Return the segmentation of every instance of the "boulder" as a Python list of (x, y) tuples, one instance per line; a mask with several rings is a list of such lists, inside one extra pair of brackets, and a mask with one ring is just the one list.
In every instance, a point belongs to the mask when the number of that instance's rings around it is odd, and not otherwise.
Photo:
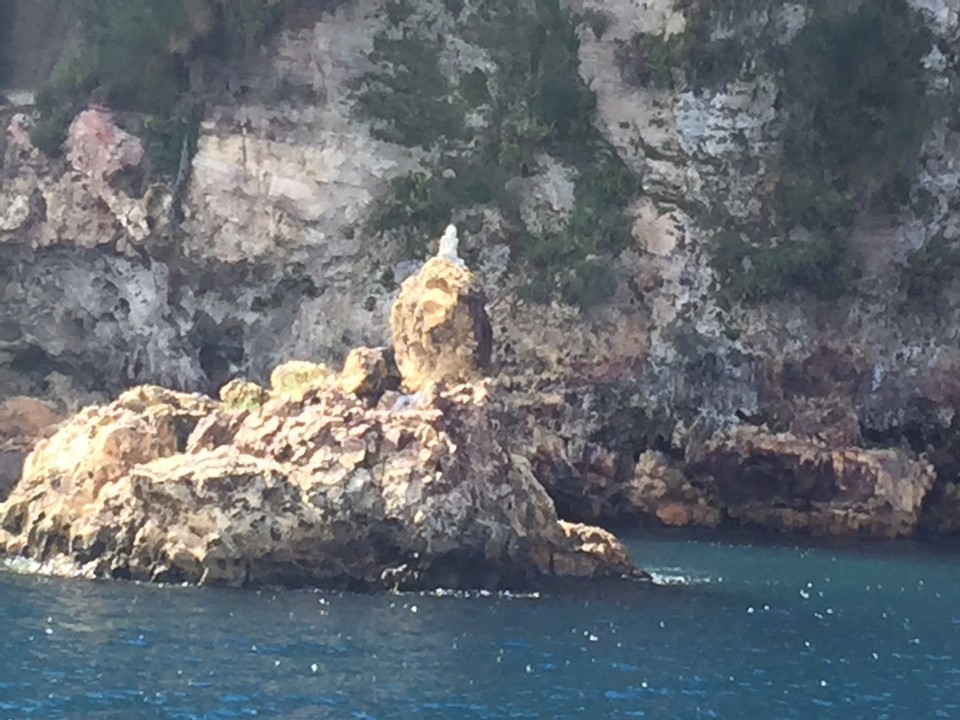
[(270, 392), (256, 383), (242, 379), (235, 379), (226, 383), (219, 391), (220, 400), (229, 406), (239, 409), (252, 409), (262, 406), (270, 397)]
[(336, 380), (337, 386), (345, 392), (377, 402), (386, 391), (396, 391), (400, 385), (400, 378), (391, 352), (381, 348), (370, 348), (362, 347), (351, 350), (344, 362), (344, 366)]
[(418, 392), (431, 383), (451, 384), (474, 381), (488, 371), (492, 350), (492, 334), (490, 321), (485, 308), (486, 300), (483, 290), (471, 271), (465, 266), (440, 257), (436, 257), (427, 261), (418, 273), (406, 279), (392, 308), (390, 321), (392, 329), (396, 362), (405, 388), (410, 392)]
[(694, 483), (661, 452), (649, 450), (641, 454), (636, 466), (632, 480), (627, 486), (624, 499), (623, 514), (645, 517), (654, 517), (666, 526), (717, 527), (723, 518), (723, 511), (717, 500), (712, 483)]
[(276, 367), (272, 372), (270, 378), (270, 389), (272, 394), (276, 396), (286, 396), (295, 400), (302, 399), (305, 392), (314, 387), (323, 387), (335, 374), (323, 364), (295, 360), (286, 362)]

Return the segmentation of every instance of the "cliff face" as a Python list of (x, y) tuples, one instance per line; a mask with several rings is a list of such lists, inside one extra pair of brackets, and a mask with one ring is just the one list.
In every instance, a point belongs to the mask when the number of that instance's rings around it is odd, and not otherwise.
[[(351, 346), (386, 344), (389, 308), (400, 284), (451, 219), (462, 227), (464, 258), (484, 281), (494, 330), (493, 362), (499, 373), (527, 391), (557, 393), (564, 409), (530, 400), (567, 419), (544, 443), (561, 443), (565, 460), (558, 473), (555, 446), (539, 477), (576, 516), (617, 515), (617, 498), (633, 497), (637, 514), (711, 524), (738, 513), (714, 493), (741, 466), (703, 462), (705, 448), (745, 425), (838, 449), (890, 448), (911, 463), (931, 463), (937, 479), (915, 485), (931, 505), (956, 496), (960, 370), (955, 206), (960, 200), (955, 92), (960, 5), (956, 0), (779, 3), (586, 0), (565, 7), (543, 3), (468, 8), (462, 3), (353, 1), (330, 13), (293, 18), (267, 46), (243, 62), (209, 68), (203, 87), (205, 110), (187, 182), (130, 183), (131, 169), (108, 170), (76, 153), (51, 161), (24, 142), (29, 99), (11, 92), (0, 142), (0, 394), (42, 396), (71, 405), (145, 381), (188, 390), (213, 390), (239, 373), (260, 380), (283, 358), (338, 361)], [(795, 510), (820, 501), (795, 488), (780, 500)], [(923, 499), (910, 503), (908, 531), (915, 529)], [(659, 452), (670, 467), (648, 472)], [(913, 465), (903, 478), (927, 477)], [(663, 510), (666, 498), (687, 510)]]

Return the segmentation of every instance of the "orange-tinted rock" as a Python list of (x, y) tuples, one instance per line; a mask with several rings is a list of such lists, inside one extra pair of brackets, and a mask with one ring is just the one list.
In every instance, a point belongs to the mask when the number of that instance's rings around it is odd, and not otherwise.
[(716, 500), (712, 487), (694, 483), (661, 453), (652, 451), (642, 453), (634, 471), (634, 475), (625, 493), (624, 514), (655, 517), (666, 526), (696, 526), (715, 527), (721, 521), (723, 513)]
[(346, 359), (342, 371), (338, 374), (336, 382), (338, 387), (345, 392), (361, 397), (377, 400), (387, 391), (394, 391), (399, 387), (400, 378), (391, 353), (379, 348), (362, 347), (351, 350)]
[(19, 480), (25, 458), (30, 449), (40, 440), (52, 434), (64, 417), (49, 404), (34, 398), (23, 396), (15, 396), (0, 403), (0, 502), (4, 501)]
[(626, 577), (647, 577), (645, 573), (636, 570), (630, 559), (628, 550), (613, 534), (600, 528), (584, 524), (561, 521), (560, 525), (569, 547), (568, 552), (556, 553), (553, 558), (554, 571), (559, 576), (590, 578), (611, 576), (611, 571)]
[(492, 350), (492, 333), (489, 318), (485, 309), (486, 300), (482, 288), (467, 267), (434, 257), (426, 263), (417, 274), (404, 281), (391, 313), (395, 357), (405, 388), (411, 392), (420, 391), (431, 382), (447, 385), (476, 380), (484, 374), (489, 366)]
[(375, 405), (333, 383), (319, 384), (312, 378), (295, 388), (299, 401), (284, 393), (254, 408), (236, 408), (205, 398), (148, 387), (131, 390), (109, 406), (90, 408), (77, 415), (31, 454), (22, 481), (0, 510), (0, 549), (85, 575), (236, 585), (286, 584), (349, 587), (528, 587), (550, 576), (594, 577), (636, 575), (625, 548), (610, 534), (593, 527), (560, 524), (553, 503), (523, 457), (510, 453), (509, 428), (500, 421), (507, 406), (489, 381), (431, 390), (414, 399), (401, 395)]
[(0, 448), (10, 450), (28, 450), (34, 442), (49, 434), (52, 429), (65, 418), (49, 404), (34, 398), (23, 396), (15, 396), (0, 403)]

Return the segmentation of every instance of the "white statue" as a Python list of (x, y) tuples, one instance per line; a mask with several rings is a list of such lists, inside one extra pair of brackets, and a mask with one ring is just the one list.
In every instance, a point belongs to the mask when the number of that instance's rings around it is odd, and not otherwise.
[(459, 241), (456, 226), (450, 223), (447, 227), (442, 237), (439, 242), (437, 257), (451, 262), (460, 266), (464, 266), (464, 261), (458, 256), (458, 245)]

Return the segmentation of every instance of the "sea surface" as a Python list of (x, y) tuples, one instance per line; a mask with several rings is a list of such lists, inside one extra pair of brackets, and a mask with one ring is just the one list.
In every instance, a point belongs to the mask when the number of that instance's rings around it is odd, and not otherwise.
[(255, 592), (52, 579), (0, 570), (0, 718), (316, 718), (347, 719), (630, 718), (881, 719), (960, 718), (960, 551), (908, 543), (795, 546), (739, 537), (717, 542), (670, 535), (629, 541), (636, 562), (655, 571), (659, 586), (593, 589), (574, 595), (421, 594), (368, 596), (304, 591)]

